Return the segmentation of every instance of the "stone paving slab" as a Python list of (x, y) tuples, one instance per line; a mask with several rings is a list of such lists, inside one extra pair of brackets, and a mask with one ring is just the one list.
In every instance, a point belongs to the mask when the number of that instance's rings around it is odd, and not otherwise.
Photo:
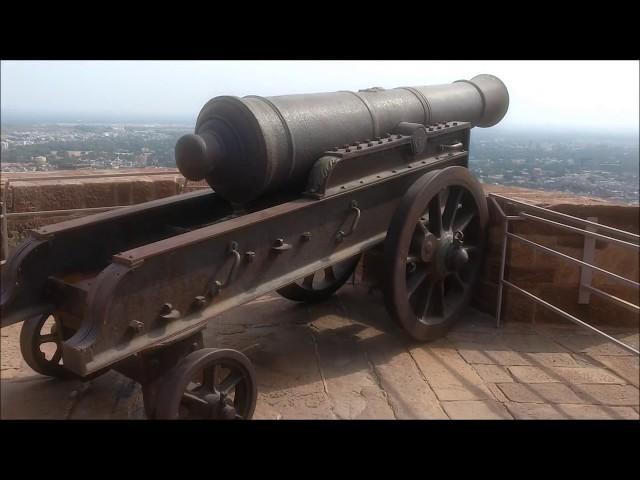
[[(469, 309), (445, 338), (424, 345), (411, 340), (388, 318), (379, 294), (358, 286), (344, 286), (339, 293), (321, 304), (300, 305), (271, 294), (220, 316), (204, 330), (205, 346), (233, 348), (246, 352), (256, 368), (259, 391), (255, 419), (638, 419), (638, 357), (576, 327), (506, 323), (496, 330), (493, 318)], [(19, 324), (2, 329), (0, 418), (55, 419), (145, 419), (140, 385), (113, 371), (88, 382), (50, 380), (29, 370), (19, 354)], [(637, 342), (637, 332), (620, 330), (615, 336)]]
[(510, 401), (521, 403), (533, 403), (554, 404), (558, 403), (575, 404), (583, 404), (588, 402), (579, 396), (567, 385), (560, 383), (532, 383), (530, 384), (516, 383), (497, 384), (500, 389)]
[(590, 405), (556, 404), (522, 403), (509, 402), (505, 405), (508, 410), (516, 419), (525, 420), (544, 419), (548, 420), (563, 419), (591, 419), (595, 420), (612, 419), (619, 419), (638, 420), (638, 413), (631, 408), (625, 407), (617, 407)]
[(487, 400), (483, 401), (451, 401), (443, 402), (443, 407), (451, 419), (458, 420), (468, 420), (477, 419), (488, 420), (511, 419), (513, 418), (505, 406), (498, 402), (493, 400)]
[(640, 373), (639, 364), (639, 358), (636, 356), (625, 356), (621, 357), (617, 356), (611, 356), (597, 355), (593, 358), (620, 377), (621, 377), (627, 382), (635, 387), (639, 386)]

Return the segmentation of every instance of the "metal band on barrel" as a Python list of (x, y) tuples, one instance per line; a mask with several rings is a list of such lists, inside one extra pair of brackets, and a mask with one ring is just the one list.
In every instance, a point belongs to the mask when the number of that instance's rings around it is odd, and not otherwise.
[(425, 115), (425, 120), (424, 124), (427, 125), (431, 122), (432, 114), (430, 105), (428, 99), (418, 90), (412, 87), (400, 87), (396, 89), (406, 90), (412, 93), (418, 98), (422, 105)]
[(282, 114), (276, 105), (268, 99), (264, 97), (258, 96), (247, 96), (246, 98), (257, 99), (261, 101), (266, 104), (273, 110), (280, 120), (282, 124), (286, 134), (289, 146), (290, 164), (288, 174), (288, 178), (291, 178), (294, 170), (295, 164), (295, 144), (290, 130), (287, 122)]
[(373, 134), (373, 138), (380, 137), (378, 120), (373, 111), (374, 110), (367, 100), (356, 92), (352, 91), (343, 91), (341, 92), (349, 93), (357, 97), (365, 106), (369, 112), (372, 120)]
[(486, 112), (486, 100), (484, 94), (480, 88), (474, 83), (468, 80), (458, 80), (451, 83), (466, 83), (471, 85), (476, 89), (480, 96), (482, 103), (482, 114), (480, 119), (481, 121)]

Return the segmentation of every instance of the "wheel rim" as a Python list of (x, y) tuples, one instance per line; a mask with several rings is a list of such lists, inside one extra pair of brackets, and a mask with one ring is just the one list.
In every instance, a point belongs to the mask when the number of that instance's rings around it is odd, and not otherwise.
[(308, 291), (320, 292), (329, 290), (337, 285), (341, 285), (346, 282), (352, 273), (359, 258), (352, 259), (329, 266), (321, 270), (315, 272), (301, 280), (295, 283), (299, 286)]
[(34, 370), (39, 373), (50, 376), (60, 376), (68, 372), (63, 368), (62, 347), (62, 343), (65, 339), (63, 333), (63, 328), (59, 321), (53, 314), (46, 313), (39, 316), (26, 320), (23, 325), (21, 332), (21, 349), (23, 357), (28, 365)]
[(392, 220), (385, 244), (386, 281), (385, 300), (392, 317), (416, 339), (427, 340), (439, 335), (458, 315), (470, 299), (472, 287), (477, 278), (481, 264), (487, 214), (486, 205), (481, 187), (464, 167), (450, 167), (446, 169), (428, 173), (413, 185), (402, 200)]
[(253, 369), (248, 359), (242, 353), (232, 350), (201, 349), (185, 357), (165, 379), (158, 401), (158, 419), (199, 419), (220, 420), (251, 419), (255, 407), (257, 392)]
[(336, 291), (347, 282), (353, 273), (361, 257), (359, 255), (333, 265), (328, 266), (278, 290), (278, 293), (288, 299), (296, 301), (317, 301), (325, 299)]

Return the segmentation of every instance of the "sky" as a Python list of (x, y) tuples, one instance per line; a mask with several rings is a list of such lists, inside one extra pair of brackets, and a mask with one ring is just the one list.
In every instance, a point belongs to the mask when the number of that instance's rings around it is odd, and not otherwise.
[(507, 85), (510, 96), (509, 112), (500, 125), (505, 128), (532, 128), (639, 132), (639, 61), (469, 61), (2, 61), (0, 73), (1, 110), (4, 123), (14, 118), (45, 117), (58, 121), (87, 120), (131, 121), (135, 119), (194, 124), (199, 111), (206, 101), (217, 95), (280, 95), (345, 90), (357, 90), (373, 86), (388, 88), (448, 83), (487, 72), (498, 77)]

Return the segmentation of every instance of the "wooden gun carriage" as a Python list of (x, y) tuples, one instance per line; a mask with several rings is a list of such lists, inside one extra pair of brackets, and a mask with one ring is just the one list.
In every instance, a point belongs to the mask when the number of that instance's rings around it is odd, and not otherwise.
[[(254, 370), (246, 356), (234, 350), (203, 348), (202, 329), (217, 315), (273, 291), (293, 301), (317, 301), (329, 297), (348, 280), (365, 250), (384, 245), (383, 293), (390, 316), (415, 339), (427, 341), (442, 335), (469, 301), (481, 265), (488, 210), (482, 188), (468, 170), (470, 128), (495, 125), (506, 113), (509, 93), (499, 79), (485, 74), (473, 79), (440, 86), (274, 97), (217, 97), (205, 105), (198, 119), (195, 134), (182, 137), (176, 145), (176, 161), (182, 173), (191, 180), (206, 179), (213, 189), (180, 195), (38, 228), (13, 253), (2, 270), (1, 326), (22, 322), (21, 348), (24, 359), (35, 371), (48, 376), (92, 378), (112, 368), (142, 383), (147, 417), (162, 419), (184, 418), (247, 419), (253, 415), (257, 394)], [(55, 352), (49, 359), (40, 349), (44, 343), (55, 344)]]

